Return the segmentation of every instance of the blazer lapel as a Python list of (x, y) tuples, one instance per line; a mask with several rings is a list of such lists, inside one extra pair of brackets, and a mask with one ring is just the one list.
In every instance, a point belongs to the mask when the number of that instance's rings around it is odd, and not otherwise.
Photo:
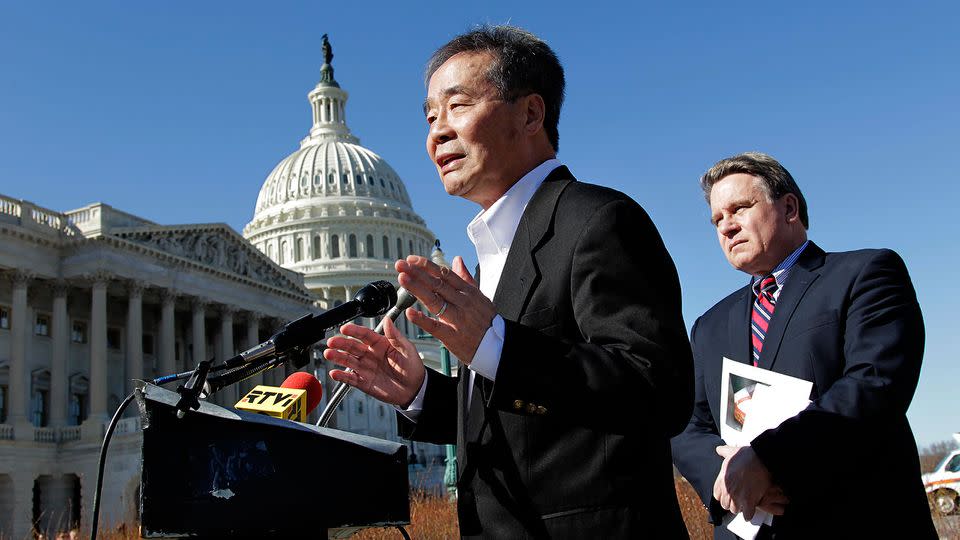
[(808, 288), (820, 275), (815, 271), (823, 264), (825, 253), (811, 241), (791, 270), (788, 280), (778, 298), (769, 327), (763, 342), (763, 347), (759, 361), (759, 367), (771, 370), (775, 361), (787, 326)]
[(752, 307), (752, 289), (749, 285), (741, 291), (740, 300), (730, 309), (728, 326), (730, 349), (733, 353), (733, 360), (742, 363), (752, 364), (752, 349), (749, 324)]
[(508, 254), (494, 298), (498, 313), (506, 319), (516, 321), (523, 312), (535, 284), (540, 278), (541, 273), (535, 257), (537, 251), (552, 231), (552, 225), (558, 199), (564, 188), (575, 179), (564, 165), (554, 170), (544, 181), (534, 194), (523, 213)]
[(456, 446), (457, 468), (457, 480), (461, 477), (466, 466), (466, 448), (464, 439), (468, 405), (467, 400), (467, 386), (469, 378), (466, 366), (460, 365), (458, 369), (458, 381), (457, 390), (458, 404), (457, 408), (458, 416), (458, 425)]
[[(461, 364), (458, 370), (458, 383), (457, 387), (458, 407), (458, 423), (456, 451), (457, 457), (457, 477), (458, 481), (463, 476), (467, 463), (467, 455), (465, 442), (466, 436), (466, 432), (470, 429), (467, 424), (470, 420), (471, 404), (468, 400), (469, 392), (470, 371), (467, 367)], [(474, 279), (476, 283), (480, 283), (480, 268), (479, 264), (475, 267)], [(479, 395), (474, 397), (480, 399)], [(474, 418), (475, 421), (479, 419)]]

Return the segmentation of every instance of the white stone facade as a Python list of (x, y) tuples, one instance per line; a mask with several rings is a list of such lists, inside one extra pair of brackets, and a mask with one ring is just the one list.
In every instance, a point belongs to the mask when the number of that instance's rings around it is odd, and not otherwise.
[[(277, 266), (224, 224), (161, 226), (99, 203), (65, 214), (0, 195), (0, 537), (26, 539), (34, 526), (46, 531), (65, 530), (76, 524), (89, 527), (99, 447), (108, 421), (133, 385), (130, 381), (193, 369), (198, 358), (223, 360), (268, 338), (281, 324), (317, 309), (299, 274)], [(141, 439), (139, 421), (132, 407), (118, 426), (111, 444), (103, 493), (101, 522), (106, 527), (136, 518)], [(213, 402), (233, 405), (243, 390), (259, 383), (279, 385), (288, 373), (276, 369), (214, 396)]]

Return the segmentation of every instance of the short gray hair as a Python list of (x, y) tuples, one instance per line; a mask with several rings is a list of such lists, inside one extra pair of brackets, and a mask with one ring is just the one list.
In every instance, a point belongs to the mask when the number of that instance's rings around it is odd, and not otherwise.
[(521, 97), (532, 94), (540, 95), (544, 102), (544, 129), (555, 152), (558, 151), (559, 138), (558, 124), (565, 91), (564, 71), (554, 51), (543, 41), (533, 34), (523, 29), (506, 25), (492, 26), (484, 25), (470, 32), (457, 36), (433, 53), (426, 66), (425, 79), (427, 84), (435, 71), (454, 55), (464, 52), (489, 52), (495, 59), (487, 74), (489, 82), (496, 88), (501, 99), (512, 102)]
[(807, 205), (804, 197), (793, 177), (786, 168), (771, 156), (760, 152), (745, 152), (719, 161), (715, 164), (701, 177), (700, 182), (706, 200), (709, 205), (711, 191), (714, 185), (725, 177), (734, 174), (747, 174), (759, 178), (769, 197), (773, 200), (777, 200), (787, 194), (794, 194), (798, 200), (799, 217), (805, 229), (809, 229), (809, 223)]

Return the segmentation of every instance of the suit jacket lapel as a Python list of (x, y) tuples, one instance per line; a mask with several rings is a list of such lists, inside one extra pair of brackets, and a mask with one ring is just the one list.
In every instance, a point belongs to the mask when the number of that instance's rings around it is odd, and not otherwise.
[(456, 451), (457, 463), (457, 479), (461, 477), (466, 466), (466, 451), (464, 436), (467, 417), (467, 388), (469, 377), (468, 369), (461, 364), (458, 369), (458, 382), (457, 389), (458, 405), (457, 409), (458, 415), (458, 426), (462, 426), (457, 431)]
[(552, 225), (558, 199), (563, 190), (574, 178), (564, 165), (554, 170), (544, 181), (534, 194), (523, 213), (508, 254), (494, 298), (498, 313), (506, 319), (516, 321), (522, 313), (536, 282), (540, 280), (540, 269), (536, 259), (536, 253), (552, 230)]
[[(470, 395), (469, 391), (470, 371), (465, 366), (461, 364), (458, 369), (458, 384), (457, 388), (458, 406), (458, 423), (456, 451), (457, 457), (457, 477), (458, 481), (463, 476), (467, 463), (467, 457), (465, 441), (470, 415), (471, 403), (467, 400)], [(481, 279), (480, 272), (480, 267), (479, 264), (475, 268), (474, 279), (479, 284)], [(473, 397), (480, 399), (478, 395)]]
[(752, 364), (752, 349), (749, 324), (751, 314), (753, 297), (752, 289), (749, 285), (741, 291), (740, 298), (730, 311), (728, 325), (730, 348), (734, 356), (730, 359), (743, 363)]
[(787, 282), (779, 296), (763, 343), (763, 347), (759, 361), (759, 367), (772, 370), (787, 326), (808, 288), (820, 275), (815, 271), (823, 264), (825, 253), (811, 241), (791, 270)]

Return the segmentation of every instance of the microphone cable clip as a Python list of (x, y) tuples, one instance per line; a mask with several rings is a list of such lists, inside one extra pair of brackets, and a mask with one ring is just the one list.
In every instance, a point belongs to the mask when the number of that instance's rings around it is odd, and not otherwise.
[(206, 383), (207, 376), (213, 363), (213, 360), (204, 360), (199, 363), (185, 384), (179, 385), (176, 390), (180, 397), (176, 405), (177, 417), (182, 419), (188, 410), (198, 410), (200, 406), (199, 399)]

